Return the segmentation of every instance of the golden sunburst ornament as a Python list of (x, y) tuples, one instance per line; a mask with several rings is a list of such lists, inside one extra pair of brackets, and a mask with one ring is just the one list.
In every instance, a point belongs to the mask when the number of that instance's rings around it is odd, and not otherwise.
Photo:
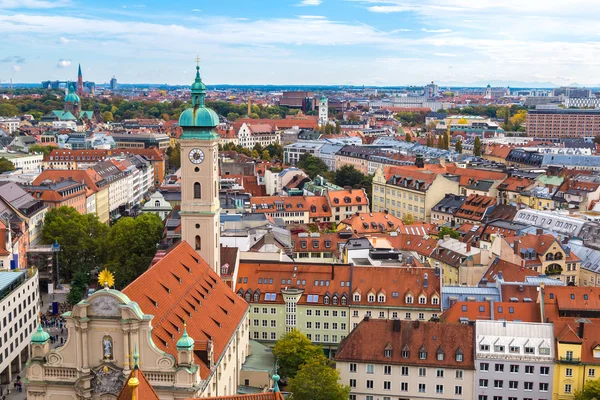
[(98, 277), (98, 281), (100, 285), (104, 286), (106, 288), (114, 286), (114, 276), (109, 270), (105, 268), (103, 271), (101, 271)]

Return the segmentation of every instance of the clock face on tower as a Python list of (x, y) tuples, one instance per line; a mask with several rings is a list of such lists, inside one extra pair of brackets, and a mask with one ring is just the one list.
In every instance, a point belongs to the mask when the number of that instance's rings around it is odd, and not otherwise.
[(192, 163), (197, 164), (199, 164), (203, 162), (205, 157), (204, 153), (201, 149), (195, 148), (189, 152), (189, 159)]

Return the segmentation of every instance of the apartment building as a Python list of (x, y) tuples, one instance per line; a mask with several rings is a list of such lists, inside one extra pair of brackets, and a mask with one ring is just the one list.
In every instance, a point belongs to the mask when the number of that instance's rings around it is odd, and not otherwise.
[(255, 213), (263, 213), (274, 218), (281, 218), (287, 224), (305, 224), (313, 222), (328, 222), (332, 220), (332, 211), (325, 196), (255, 196), (250, 198), (250, 212)]
[(276, 144), (280, 143), (280, 135), (274, 124), (243, 122), (238, 131), (238, 141), (240, 146), (252, 149), (256, 144), (260, 144), (263, 148), (271, 144)]
[(439, 278), (430, 268), (360, 267), (343, 264), (288, 263), (262, 261), (245, 261), (241, 260), (234, 290), (250, 304), (251, 339), (267, 343), (273, 343), (286, 333), (295, 328), (306, 334), (311, 341), (322, 346), (327, 354), (334, 354), (339, 344), (358, 323), (366, 316), (379, 319), (395, 318), (409, 320), (426, 321), (442, 312)]
[(531, 137), (552, 139), (571, 138), (592, 138), (600, 134), (600, 110), (595, 109), (591, 110), (587, 109), (536, 109), (528, 112), (526, 121), (527, 135)]
[(336, 154), (336, 169), (339, 169), (345, 165), (350, 165), (365, 175), (369, 174), (368, 167), (369, 157), (379, 153), (381, 149), (364, 146), (346, 145), (339, 150)]
[(481, 224), (493, 210), (496, 205), (496, 200), (494, 197), (478, 195), (479, 194), (472, 194), (467, 197), (463, 203), (454, 214), (453, 220), (458, 224), (470, 223), (475, 224)]
[(431, 218), (431, 209), (448, 193), (459, 194), (459, 182), (440, 174), (440, 168), (432, 168), (426, 169), (414, 167), (399, 167), (386, 167), (377, 170), (373, 179), (373, 211), (379, 211), (388, 210), (392, 215), (402, 218), (409, 214), (421, 221), (429, 222)]
[(475, 354), (475, 378), (474, 399), (481, 400), (491, 400), (500, 398), (510, 400), (530, 398), (541, 399), (550, 399), (553, 388), (554, 358), (554, 338), (553, 325), (548, 323), (492, 321), (479, 320), (475, 322), (476, 345)]
[(58, 208), (62, 206), (69, 206), (75, 208), (80, 214), (85, 214), (87, 210), (86, 192), (87, 188), (85, 184), (79, 181), (76, 181), (70, 178), (56, 182), (42, 182), (37, 185), (29, 185), (24, 187), (33, 197), (34, 199), (42, 201), (49, 209), (54, 208)]
[(401, 399), (473, 399), (474, 357), (474, 327), (469, 325), (428, 322), (374, 319), (366, 317), (341, 344), (335, 359), (341, 383), (350, 386), (350, 400)]
[(364, 188), (359, 189), (328, 190), (325, 195), (332, 213), (332, 218), (331, 220), (337, 223), (356, 213), (366, 213), (370, 212), (369, 201)]
[[(316, 156), (319, 150), (324, 144), (320, 142), (297, 142), (284, 146), (284, 163), (291, 165), (296, 165), (301, 156), (305, 154)], [(335, 166), (328, 169), (335, 170)]]

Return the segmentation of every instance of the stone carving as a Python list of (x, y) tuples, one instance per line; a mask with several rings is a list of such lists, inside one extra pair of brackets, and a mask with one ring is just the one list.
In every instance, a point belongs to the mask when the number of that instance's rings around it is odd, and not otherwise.
[(123, 385), (123, 375), (121, 371), (109, 368), (105, 366), (93, 371), (94, 376), (92, 380), (92, 388), (95, 393), (100, 394), (109, 393), (113, 394), (118, 395)]
[(98, 315), (105, 316), (120, 316), (120, 311), (118, 307), (117, 300), (110, 296), (96, 296), (91, 302), (91, 308), (92, 312)]

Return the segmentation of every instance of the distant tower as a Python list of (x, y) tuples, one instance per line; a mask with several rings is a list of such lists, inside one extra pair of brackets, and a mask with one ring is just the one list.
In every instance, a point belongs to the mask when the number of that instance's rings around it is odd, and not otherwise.
[(65, 111), (69, 111), (77, 118), (79, 118), (81, 107), (81, 103), (80, 98), (75, 92), (74, 86), (70, 83), (67, 95), (65, 97), (65, 105), (64, 107)]
[(487, 99), (491, 99), (492, 97), (492, 92), (491, 87), (488, 83), (486, 90), (484, 98)]
[(247, 116), (250, 118), (252, 112), (251, 105), (251, 97), (249, 93), (248, 95), (247, 112)]
[(326, 125), (328, 122), (328, 99), (324, 96), (322, 96), (319, 102), (319, 124), (322, 125)]
[(117, 79), (113, 76), (110, 81), (110, 88), (112, 91), (116, 91), (118, 87)]
[(80, 64), (79, 63), (78, 74), (77, 93), (80, 97), (81, 96), (84, 94), (83, 79), (81, 68)]

